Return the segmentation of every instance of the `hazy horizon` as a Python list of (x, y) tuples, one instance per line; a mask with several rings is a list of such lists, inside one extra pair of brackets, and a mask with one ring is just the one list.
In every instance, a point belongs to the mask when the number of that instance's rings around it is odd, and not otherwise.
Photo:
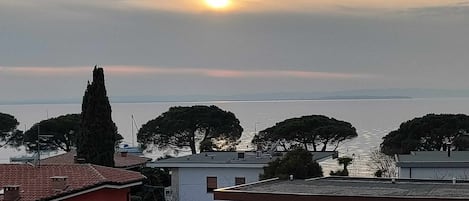
[[(311, 92), (286, 92), (264, 93), (242, 94), (220, 95), (190, 94), (185, 95), (167, 96), (109, 96), (110, 103), (155, 103), (159, 102), (164, 103), (195, 103), (200, 102), (204, 103), (221, 101), (226, 102), (234, 102), (241, 101), (252, 102), (274, 101), (329, 100), (362, 100), (385, 99), (404, 99), (427, 98), (465, 98), (469, 97), (469, 90), (452, 90), (430, 89), (364, 89), (360, 90), (354, 90), (322, 92), (321, 91)], [(32, 99), (8, 101), (0, 101), (0, 105), (17, 105), (40, 104), (81, 104), (82, 97), (62, 99), (60, 98), (46, 99)]]

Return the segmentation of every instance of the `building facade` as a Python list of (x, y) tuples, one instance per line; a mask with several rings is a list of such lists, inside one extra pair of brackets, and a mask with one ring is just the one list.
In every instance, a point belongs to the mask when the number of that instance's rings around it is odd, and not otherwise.
[(253, 182), (258, 181), (259, 175), (263, 172), (262, 167), (232, 167), (228, 168), (218, 167), (213, 167), (199, 168), (196, 167), (192, 168), (172, 168), (172, 175), (171, 179), (172, 185), (172, 201), (208, 201), (213, 200), (213, 190), (224, 187), (239, 185), (248, 182)]
[(402, 154), (396, 155), (396, 165), (398, 168), (398, 172), (399, 178), (426, 179), (451, 180), (453, 179), (462, 180), (469, 180), (469, 151), (454, 151), (450, 152), (440, 151), (415, 151), (408, 154)]
[[(263, 172), (263, 168), (270, 162), (281, 156), (281, 153), (275, 155), (263, 154), (259, 152), (206, 152), (203, 153), (157, 161), (146, 165), (150, 167), (170, 168), (171, 172), (171, 186), (168, 191), (167, 201), (210, 201), (214, 200), (213, 194), (213, 190), (220, 188), (245, 184), (258, 181), (260, 176)], [(336, 152), (315, 152), (313, 155), (313, 160), (322, 160), (336, 155)]]

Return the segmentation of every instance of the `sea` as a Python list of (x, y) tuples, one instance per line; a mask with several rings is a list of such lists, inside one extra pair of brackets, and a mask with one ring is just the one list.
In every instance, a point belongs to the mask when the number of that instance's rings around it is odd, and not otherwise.
[[(469, 98), (412, 98), (410, 99), (364, 99), (342, 100), (290, 100), (268, 101), (221, 101), (199, 102), (163, 102), (141, 103), (111, 103), (113, 119), (117, 126), (120, 134), (125, 138), (123, 142), (131, 146), (136, 144), (136, 134), (140, 126), (155, 118), (173, 106), (215, 105), (225, 110), (233, 112), (240, 121), (244, 131), (237, 150), (250, 150), (254, 148), (250, 143), (253, 136), (259, 131), (272, 126), (277, 122), (290, 118), (314, 114), (323, 115), (350, 122), (356, 129), (359, 137), (341, 144), (338, 150), (340, 156), (348, 156), (354, 159), (348, 170), (351, 176), (372, 176), (374, 171), (369, 166), (369, 155), (371, 151), (378, 149), (383, 136), (398, 128), (401, 123), (430, 113), (455, 113), (469, 114)], [(45, 119), (71, 113), (80, 113), (82, 104), (31, 104), (29, 105), (0, 105), (0, 112), (14, 115), (20, 123), (18, 128), (22, 130), (29, 129), (33, 124)], [(24, 149), (0, 148), (0, 163), (8, 163), (10, 157), (19, 156), (25, 154)], [(336, 160), (331, 159), (320, 163), (323, 167), (326, 176), (330, 170), (335, 170), (340, 168)], [(154, 158), (167, 154), (175, 154), (170, 150), (154, 150), (144, 155)], [(182, 152), (178, 155), (189, 154), (186, 152)]]

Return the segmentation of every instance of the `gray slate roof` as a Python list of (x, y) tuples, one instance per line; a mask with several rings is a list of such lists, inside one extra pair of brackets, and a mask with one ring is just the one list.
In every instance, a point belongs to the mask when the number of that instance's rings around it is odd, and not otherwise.
[[(266, 164), (270, 162), (281, 156), (276, 155), (272, 156), (264, 153), (261, 157), (257, 157), (255, 152), (204, 152), (202, 153), (196, 154), (174, 158), (165, 159), (163, 160), (155, 161), (155, 163), (194, 163), (217, 164)], [(312, 152), (313, 156), (313, 160), (320, 160), (331, 157), (337, 152)], [(238, 153), (244, 153), (244, 159), (238, 159)], [(281, 152), (277, 152), (277, 153), (285, 154)]]
[(417, 197), (428, 198), (446, 198), (469, 199), (469, 183), (462, 183), (452, 184), (451, 181), (423, 180), (396, 179), (396, 183), (393, 184), (390, 179), (341, 177), (328, 177), (319, 179), (307, 180), (279, 181), (263, 182), (251, 185), (247, 185), (220, 190), (221, 192), (226, 191), (275, 194), (295, 194), (319, 196), (331, 196), (384, 197), (404, 197), (413, 198)]
[(246, 152), (244, 159), (238, 159), (238, 152), (205, 152), (203, 153), (195, 154), (191, 155), (172, 158), (156, 161), (158, 163), (234, 163), (244, 164), (249, 163), (260, 164), (267, 163), (272, 160), (273, 157), (267, 156), (265, 155), (257, 159), (255, 152)]
[(399, 167), (458, 167), (469, 167), (469, 151), (452, 151), (449, 158), (447, 152), (443, 151), (415, 151), (410, 154), (401, 154), (397, 155), (397, 161), (396, 165)]

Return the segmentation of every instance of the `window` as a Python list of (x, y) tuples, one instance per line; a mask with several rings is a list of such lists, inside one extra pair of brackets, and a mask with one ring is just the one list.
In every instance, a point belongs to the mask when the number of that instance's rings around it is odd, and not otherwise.
[(213, 192), (213, 190), (217, 189), (217, 177), (207, 177), (207, 192)]
[(241, 185), (246, 183), (245, 180), (245, 178), (243, 177), (236, 177), (235, 180), (235, 185)]

